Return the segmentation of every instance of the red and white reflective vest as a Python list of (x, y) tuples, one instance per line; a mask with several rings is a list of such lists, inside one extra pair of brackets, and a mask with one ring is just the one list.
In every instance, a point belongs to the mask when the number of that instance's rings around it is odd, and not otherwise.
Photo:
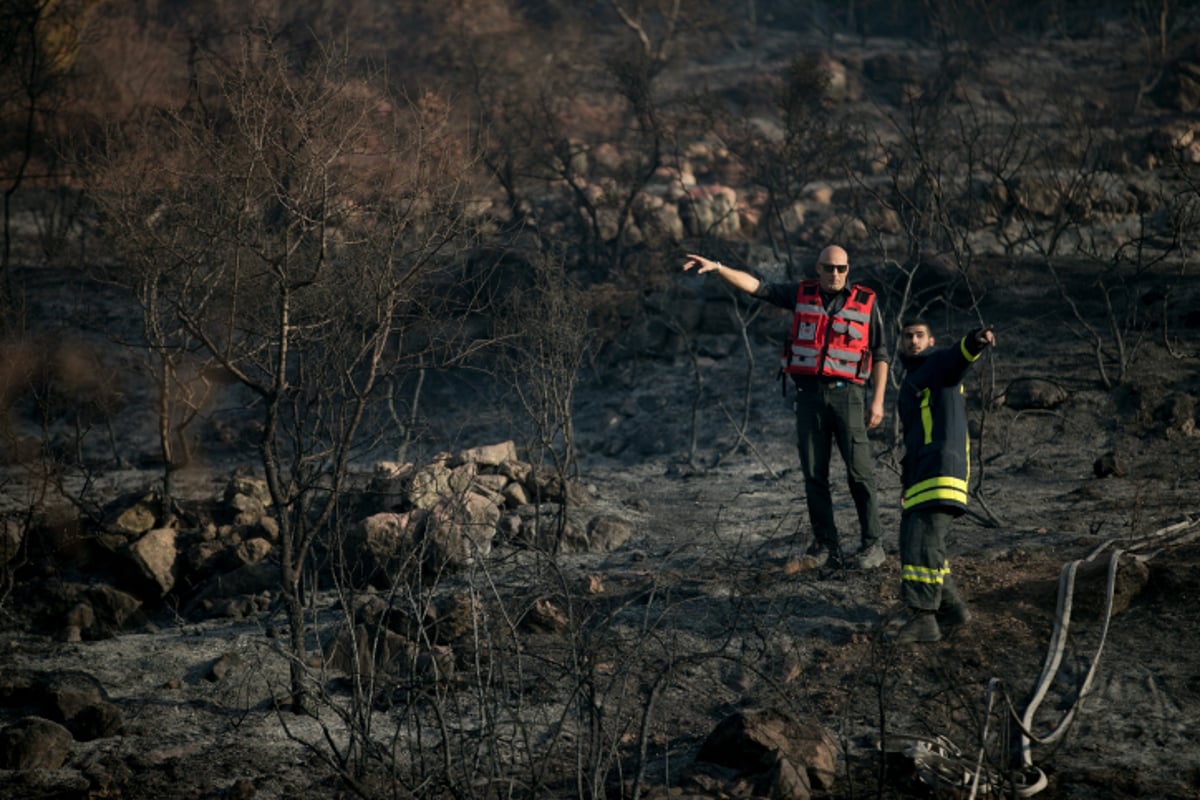
[(875, 294), (872, 290), (860, 285), (852, 285), (843, 308), (830, 315), (823, 305), (818, 281), (800, 282), (793, 317), (790, 337), (782, 356), (782, 371), (790, 375), (830, 377), (863, 384), (870, 373), (872, 360), (869, 345), (869, 329)]

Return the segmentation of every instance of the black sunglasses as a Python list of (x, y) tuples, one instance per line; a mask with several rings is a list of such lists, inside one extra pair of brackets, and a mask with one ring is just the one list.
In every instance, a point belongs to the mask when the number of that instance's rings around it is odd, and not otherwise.
[(819, 263), (819, 267), (827, 273), (831, 273), (835, 272), (840, 273), (847, 273), (849, 268), (849, 264), (839, 264)]

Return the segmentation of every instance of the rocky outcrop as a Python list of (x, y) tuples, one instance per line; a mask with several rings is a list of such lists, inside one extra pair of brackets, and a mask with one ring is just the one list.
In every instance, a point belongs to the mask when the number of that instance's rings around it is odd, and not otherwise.
[[(89, 583), (37, 582), (36, 595), (27, 600), (47, 626), (68, 642), (109, 637), (145, 620), (145, 612), (171, 604), (196, 619), (214, 616), (241, 618), (266, 611), (279, 587), (278, 553), (279, 527), (268, 486), (263, 480), (241, 470), (231, 476), (211, 506), (186, 509), (163, 522), (163, 502), (153, 490), (128, 494), (106, 507), (99, 530), (88, 532), (86, 519), (76, 518), (71, 534), (37, 532), (39, 562), (64, 572), (87, 571)], [(380, 462), (367, 482), (348, 496), (347, 508), (358, 510), (341, 534), (318, 539), (316, 547), (352, 589), (387, 588), (397, 583), (459, 572), (490, 557), (496, 544), (558, 552), (607, 552), (626, 544), (635, 534), (631, 523), (611, 514), (588, 511), (594, 500), (582, 486), (520, 460), (514, 442), (507, 441), (441, 454), (423, 464)], [(13, 521), (3, 539), (15, 551), (27, 529)]]

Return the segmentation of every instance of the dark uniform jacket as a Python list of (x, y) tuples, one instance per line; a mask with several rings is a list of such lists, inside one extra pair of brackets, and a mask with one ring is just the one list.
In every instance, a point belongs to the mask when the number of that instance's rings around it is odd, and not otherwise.
[(978, 359), (983, 347), (977, 343), (974, 331), (950, 348), (930, 348), (917, 356), (900, 355), (904, 371), (897, 402), (905, 447), (901, 477), (904, 493), (901, 512), (906, 514), (915, 510), (934, 509), (960, 514), (966, 510), (969, 473), (969, 440), (962, 380), (968, 368)]

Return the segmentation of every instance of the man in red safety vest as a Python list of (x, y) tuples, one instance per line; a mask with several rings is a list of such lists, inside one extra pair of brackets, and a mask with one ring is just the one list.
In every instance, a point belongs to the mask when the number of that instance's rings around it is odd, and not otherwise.
[(793, 310), (790, 334), (783, 353), (781, 371), (794, 382), (798, 450), (804, 476), (806, 502), (814, 539), (807, 553), (829, 567), (842, 567), (844, 562), (834, 518), (829, 475), (834, 442), (846, 464), (848, 481), (860, 525), (861, 543), (852, 565), (865, 569), (876, 569), (887, 560), (880, 541), (880, 524), (867, 430), (882, 423), (888, 370), (888, 357), (882, 320), (874, 292), (865, 286), (849, 284), (849, 256), (843, 247), (831, 245), (822, 250), (817, 261), (817, 281), (767, 283), (750, 274), (690, 253), (682, 268), (700, 273), (716, 272), (727, 284), (772, 304)]

